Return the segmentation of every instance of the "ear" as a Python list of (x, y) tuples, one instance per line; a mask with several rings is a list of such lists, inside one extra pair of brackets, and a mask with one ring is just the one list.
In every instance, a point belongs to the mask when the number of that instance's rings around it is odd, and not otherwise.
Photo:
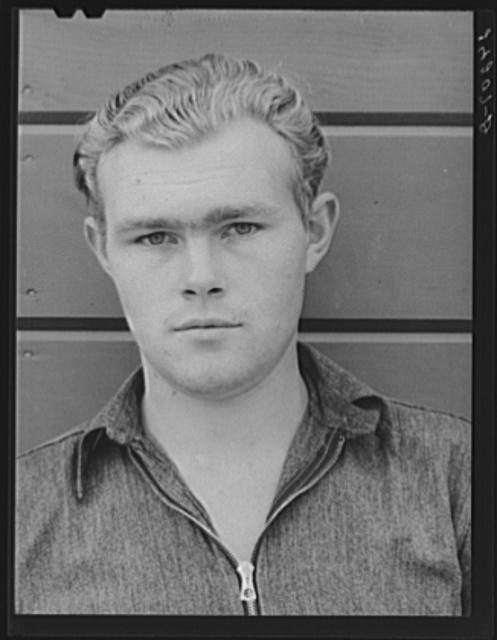
[(84, 230), (86, 242), (96, 256), (101, 266), (108, 275), (112, 277), (112, 273), (107, 256), (105, 242), (105, 232), (103, 228), (93, 216), (87, 216), (84, 222)]
[(339, 202), (336, 196), (330, 192), (323, 192), (314, 199), (307, 221), (307, 225), (308, 245), (306, 263), (306, 273), (312, 272), (326, 254), (331, 244), (335, 232), (339, 217)]

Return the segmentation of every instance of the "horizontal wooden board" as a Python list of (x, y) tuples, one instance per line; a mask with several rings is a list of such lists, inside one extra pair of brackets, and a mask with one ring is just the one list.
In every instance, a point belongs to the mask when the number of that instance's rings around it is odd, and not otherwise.
[(182, 10), (176, 11), (107, 11), (100, 20), (88, 20), (80, 12), (72, 19), (58, 19), (51, 10), (21, 10), (20, 29), (20, 109), (25, 110), (95, 110), (108, 95), (141, 76), (167, 63), (201, 55), (210, 51), (250, 57), (287, 75), (300, 85), (316, 111), (389, 112), (472, 112), (472, 74), (473, 20), (471, 12), (343, 11)]
[[(472, 146), (471, 129), (378, 128), (330, 127), (328, 131), (333, 158), (324, 186), (336, 192), (341, 202), (341, 219), (331, 251), (309, 280), (304, 316), (308, 318), (440, 318), (467, 319), (471, 317), (472, 247)], [(85, 209), (84, 198), (73, 188), (72, 163), (76, 127), (21, 127), (19, 154), (19, 315), (38, 317), (114, 317), (122, 315), (111, 281), (103, 273), (84, 242), (82, 232)]]
[[(17, 447), (22, 451), (60, 434), (94, 415), (108, 400), (131, 370), (140, 363), (135, 343), (120, 336), (105, 340), (89, 339), (87, 334), (82, 340), (68, 339), (24, 339), (21, 334), (19, 346), (17, 401)], [(452, 412), (469, 417), (471, 413), (471, 344), (461, 342), (415, 342), (319, 342), (315, 345), (341, 365), (374, 387), (378, 392), (418, 404)]]
[(397, 134), (331, 137), (332, 162), (323, 186), (336, 192), (341, 203), (341, 217), (336, 236), (330, 251), (309, 279), (304, 316), (311, 317), (471, 318), (472, 296), (472, 139), (468, 136), (445, 136), (440, 129), (441, 136), (417, 136)]

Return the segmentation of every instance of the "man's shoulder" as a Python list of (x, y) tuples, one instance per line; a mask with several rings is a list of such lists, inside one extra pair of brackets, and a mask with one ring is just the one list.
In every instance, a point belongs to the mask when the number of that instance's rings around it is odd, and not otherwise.
[(16, 489), (16, 510), (18, 522), (37, 522), (39, 530), (49, 518), (56, 517), (78, 507), (85, 496), (90, 494), (95, 498), (105, 492), (106, 482), (113, 482), (115, 473), (121, 468), (119, 464), (122, 459), (121, 446), (106, 435), (104, 426), (95, 425), (90, 421), (69, 430), (57, 437), (34, 447), (18, 455), (16, 461), (15, 485)]
[(17, 465), (26, 469), (35, 468), (46, 465), (51, 466), (54, 460), (61, 460), (67, 458), (68, 454), (72, 453), (75, 447), (84, 434), (88, 426), (88, 423), (83, 423), (66, 431), (61, 434), (39, 444), (33, 446), (19, 453), (16, 458)]
[(16, 482), (18, 490), (18, 497), (21, 498), (23, 494), (32, 496), (41, 492), (45, 492), (48, 487), (56, 491), (69, 483), (74, 476), (74, 467), (78, 446), (86, 431), (87, 424), (81, 424), (58, 436), (28, 449), (19, 454), (16, 459)]
[(421, 439), (428, 445), (445, 447), (450, 445), (469, 451), (471, 443), (472, 424), (470, 420), (463, 416), (446, 410), (437, 409), (394, 398), (383, 396), (383, 400), (389, 412), (392, 430), (407, 440), (416, 439)]
[(452, 499), (462, 501), (469, 500), (472, 457), (472, 430), (471, 423), (467, 418), (452, 412), (437, 409), (382, 395), (383, 414), (374, 435), (381, 449), (390, 461), (404, 476), (419, 477), (431, 477), (436, 486), (440, 486), (437, 482), (447, 486)]
[(398, 412), (399, 416), (402, 420), (406, 420), (409, 424), (411, 420), (415, 424), (420, 420), (429, 422), (437, 425), (441, 428), (458, 428), (464, 431), (471, 427), (471, 420), (461, 414), (454, 412), (408, 401), (395, 397), (383, 396), (386, 402)]

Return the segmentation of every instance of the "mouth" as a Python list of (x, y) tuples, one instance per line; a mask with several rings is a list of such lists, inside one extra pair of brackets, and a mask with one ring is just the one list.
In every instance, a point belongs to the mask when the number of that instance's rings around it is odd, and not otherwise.
[(200, 330), (219, 329), (232, 329), (241, 327), (241, 324), (221, 319), (214, 318), (216, 319), (192, 319), (183, 323), (174, 329), (175, 332)]

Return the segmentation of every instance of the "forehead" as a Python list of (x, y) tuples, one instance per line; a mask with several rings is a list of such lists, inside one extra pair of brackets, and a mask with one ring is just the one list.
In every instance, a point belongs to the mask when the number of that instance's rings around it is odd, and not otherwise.
[(97, 173), (101, 195), (107, 212), (144, 206), (169, 208), (183, 206), (187, 209), (198, 206), (215, 206), (231, 204), (243, 203), (243, 199), (266, 201), (270, 204), (282, 205), (293, 199), (292, 178), (294, 171), (294, 161), (287, 143), (267, 125), (247, 119), (229, 123), (214, 133), (178, 150), (169, 150), (132, 140), (121, 143), (104, 155), (100, 162)]

